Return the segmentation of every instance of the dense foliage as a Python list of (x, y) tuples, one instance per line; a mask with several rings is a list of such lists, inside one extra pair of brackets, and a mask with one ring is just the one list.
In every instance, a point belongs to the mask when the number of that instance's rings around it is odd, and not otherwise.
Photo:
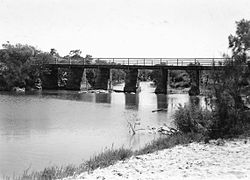
[[(28, 89), (33, 88), (40, 75), (40, 70), (41, 66), (40, 65), (45, 62), (51, 60), (52, 56), (48, 53), (44, 53), (38, 50), (32, 46), (26, 45), (16, 44), (18, 45), (11, 45), (10, 43), (1, 45), (4, 47), (0, 51), (0, 90), (10, 90), (15, 87), (18, 87)], [(34, 66), (35, 63), (37, 66)]]
[(237, 30), (235, 36), (229, 35), (229, 46), (232, 50), (232, 57), (223, 62), (223, 69), (219, 71), (212, 71), (212, 91), (207, 95), (206, 100), (209, 110), (198, 107), (195, 108), (186, 106), (179, 108), (175, 115), (175, 123), (178, 129), (184, 133), (191, 132), (195, 133), (200, 132), (209, 138), (230, 137), (243, 133), (246, 127), (250, 125), (249, 111), (242, 100), (242, 96), (250, 96), (250, 91), (244, 91), (242, 90), (249, 87), (249, 68), (247, 65), (247, 52), (250, 47), (250, 21), (242, 20), (237, 23)]

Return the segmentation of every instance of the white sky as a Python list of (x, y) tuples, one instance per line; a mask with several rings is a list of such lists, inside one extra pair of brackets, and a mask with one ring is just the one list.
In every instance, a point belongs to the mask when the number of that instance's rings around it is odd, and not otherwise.
[(57, 49), (60, 55), (67, 55), (71, 49), (82, 49), (83, 55), (90, 54), (94, 57), (188, 57), (220, 57), (224, 52), (228, 53), (228, 35), (235, 33), (235, 21), (239, 21), (243, 18), (250, 20), (250, 0), (0, 0), (0, 43), (2, 44), (9, 40), (11, 44), (18, 43), (33, 45), (44, 51), (49, 51), (51, 47)]

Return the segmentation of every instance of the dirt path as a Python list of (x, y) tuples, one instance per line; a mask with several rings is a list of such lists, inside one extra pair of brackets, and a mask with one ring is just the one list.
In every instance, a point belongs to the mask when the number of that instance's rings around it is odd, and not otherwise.
[(173, 148), (160, 151), (150, 154), (133, 157), (123, 162), (119, 162), (113, 165), (103, 169), (96, 169), (92, 174), (83, 173), (77, 177), (68, 179), (99, 179), (103, 180), (116, 179), (136, 179), (140, 180), (153, 179), (161, 180), (170, 179), (250, 179), (250, 138), (246, 139), (242, 139), (227, 141), (214, 141), (207, 144), (192, 143), (186, 146), (179, 145)]

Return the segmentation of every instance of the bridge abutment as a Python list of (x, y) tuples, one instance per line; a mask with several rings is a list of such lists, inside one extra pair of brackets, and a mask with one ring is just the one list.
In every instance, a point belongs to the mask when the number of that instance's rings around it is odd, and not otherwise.
[(45, 90), (54, 90), (58, 89), (58, 68), (56, 67), (51, 67), (49, 68), (44, 71), (43, 71), (41, 79), (42, 79), (42, 89)]
[(193, 72), (195, 73), (191, 73), (194, 75), (191, 75), (191, 87), (189, 91), (188, 92), (190, 96), (195, 96), (200, 94), (200, 87), (199, 89), (200, 85), (200, 70), (197, 69)]
[(138, 69), (130, 69), (126, 71), (125, 82), (124, 92), (128, 92), (128, 93), (132, 92), (136, 92), (137, 90), (137, 83), (138, 73)]
[(166, 69), (163, 69), (159, 70), (159, 75), (156, 80), (156, 86), (155, 93), (158, 94), (167, 94), (167, 90), (168, 78), (168, 70)]
[(110, 77), (110, 69), (106, 68), (99, 68), (97, 72), (97, 76), (95, 82), (94, 89), (99, 89), (108, 90), (108, 86)]

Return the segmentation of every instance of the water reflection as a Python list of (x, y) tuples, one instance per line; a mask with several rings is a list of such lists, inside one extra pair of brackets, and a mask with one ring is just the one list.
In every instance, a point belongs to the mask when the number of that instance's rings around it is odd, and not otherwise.
[(80, 99), (79, 100), (87, 102), (94, 102), (95, 100), (95, 94), (87, 93), (88, 94), (82, 93), (80, 95)]
[[(75, 91), (45, 91), (36, 93), (22, 94), (0, 93), (0, 174), (11, 174), (15, 171), (20, 173), (31, 164), (34, 170), (40, 170), (49, 165), (48, 163), (51, 162), (58, 165), (72, 163), (78, 164), (83, 159), (87, 159), (97, 153), (103, 148), (113, 144), (118, 147), (124, 146), (134, 148), (142, 147), (154, 138), (155, 134), (149, 134), (145, 131), (137, 131), (135, 136), (130, 136), (128, 128), (128, 120), (133, 124), (140, 123), (137, 127), (139, 129), (144, 129), (148, 127), (158, 127), (164, 124), (170, 125), (174, 113), (179, 103), (203, 104), (203, 100), (200, 101), (185, 94), (155, 95), (149, 82), (141, 82), (142, 92), (137, 94), (110, 93), (108, 94), (80, 93)], [(152, 113), (156, 108), (160, 109), (162, 108), (167, 109), (167, 113), (161, 112)]]
[(168, 107), (168, 100), (167, 95), (161, 94), (156, 95), (157, 97), (157, 109), (167, 109)]
[(139, 106), (139, 95), (138, 93), (134, 94), (125, 93), (124, 96), (125, 94), (125, 108), (128, 109), (133, 109), (137, 110)]
[(110, 104), (111, 102), (111, 93), (104, 93), (102, 94), (96, 94), (95, 97), (95, 102), (98, 103), (106, 103)]

